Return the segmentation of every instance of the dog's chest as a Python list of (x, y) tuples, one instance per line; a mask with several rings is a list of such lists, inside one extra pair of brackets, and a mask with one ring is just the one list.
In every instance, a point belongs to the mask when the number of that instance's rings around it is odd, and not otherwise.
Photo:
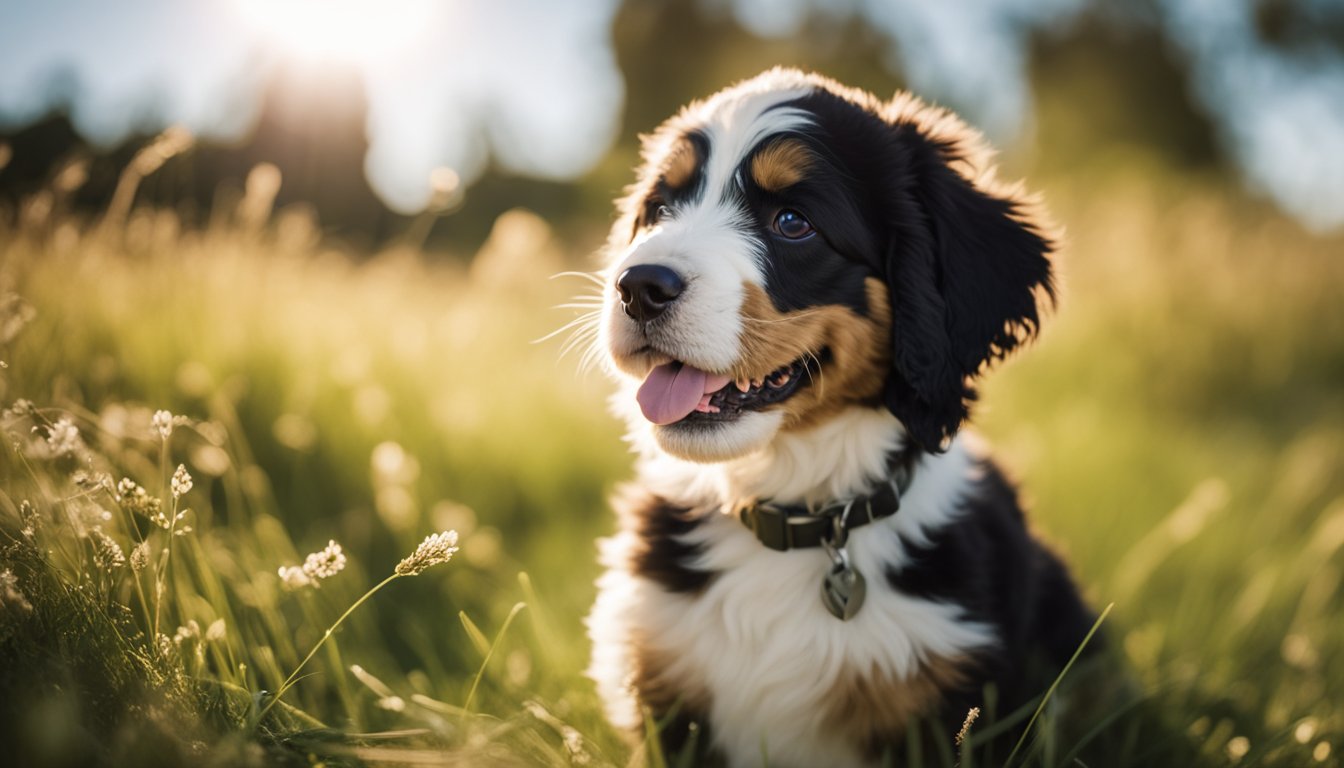
[[(915, 714), (930, 698), (927, 665), (959, 656), (987, 641), (986, 628), (966, 621), (959, 607), (933, 603), (895, 591), (883, 576), (899, 557), (901, 545), (894, 523), (873, 525), (854, 533), (850, 542), (850, 557), (869, 582), (868, 596), (860, 612), (847, 622), (837, 619), (824, 607), (820, 590), (831, 559), (819, 548), (778, 553), (765, 548), (734, 520), (716, 516), (683, 537), (702, 546), (692, 565), (716, 574), (699, 594), (666, 595), (645, 605), (645, 634), (670, 666), (670, 679), (681, 680), (704, 701), (715, 741), (735, 765), (758, 765), (764, 753), (771, 765), (865, 765), (863, 723), (878, 725), (885, 719)], [(855, 711), (877, 707), (881, 712)]]

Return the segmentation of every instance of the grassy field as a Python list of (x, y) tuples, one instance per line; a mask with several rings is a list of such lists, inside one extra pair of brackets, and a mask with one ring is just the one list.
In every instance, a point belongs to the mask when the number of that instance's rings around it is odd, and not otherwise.
[[(0, 324), (5, 440), (0, 460), (0, 733), (23, 764), (399, 763), (661, 765), (657, 747), (631, 749), (603, 723), (592, 687), (580, 675), (588, 652), (581, 621), (593, 594), (595, 537), (612, 527), (602, 498), (629, 471), (618, 425), (604, 412), (605, 381), (576, 373), (577, 353), (560, 359), (562, 339), (533, 343), (576, 315), (553, 306), (589, 289), (582, 280), (549, 275), (594, 267), (585, 245), (557, 241), (542, 218), (519, 210), (503, 216), (469, 268), (404, 247), (370, 255), (330, 250), (301, 211), (267, 216), (267, 201), (247, 201), (193, 230), (170, 212), (145, 210), (90, 223), (61, 212), (59, 197), (46, 197), (0, 222)], [(1344, 740), (1344, 306), (1344, 240), (1313, 238), (1279, 215), (1209, 184), (1135, 176), (1044, 185), (1068, 236), (1064, 303), (1038, 346), (990, 379), (977, 423), (1024, 486), (1040, 528), (1068, 554), (1095, 605), (1116, 604), (1106, 628), (1142, 691), (1138, 699), (1093, 702), (1112, 765), (1174, 765), (1194, 754), (1207, 765), (1339, 765)], [(326, 629), (434, 532), (460, 534), (453, 560), (389, 582), (326, 637)], [(1057, 709), (1048, 708), (1021, 765), (1071, 765), (1084, 737), (1052, 738)], [(332, 542), (341, 544), (344, 568), (312, 585), (289, 589), (279, 573)], [(1140, 714), (1176, 734), (1163, 742), (1127, 737)], [(166, 438), (152, 420), (159, 408), (181, 416)], [(192, 488), (175, 495), (170, 477), (182, 464)], [(313, 579), (336, 569), (331, 557), (308, 571)]]

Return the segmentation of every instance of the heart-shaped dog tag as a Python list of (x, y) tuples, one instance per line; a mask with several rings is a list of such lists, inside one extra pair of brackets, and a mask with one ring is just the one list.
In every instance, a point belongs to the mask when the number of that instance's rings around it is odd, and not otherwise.
[(834, 616), (842, 620), (848, 620), (857, 614), (863, 604), (866, 594), (866, 583), (862, 574), (847, 563), (835, 563), (824, 578), (822, 585), (822, 599), (825, 606)]

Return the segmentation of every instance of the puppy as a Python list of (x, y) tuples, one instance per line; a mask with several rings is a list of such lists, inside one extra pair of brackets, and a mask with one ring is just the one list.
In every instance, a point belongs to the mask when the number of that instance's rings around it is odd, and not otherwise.
[(599, 342), (621, 384), (613, 405), (629, 423), (639, 478), (617, 495), (618, 533), (601, 543), (605, 573), (588, 623), (594, 648), (590, 671), (615, 725), (639, 730), (646, 714), (663, 725), (663, 745), (676, 750), (692, 735), (702, 756), (738, 766), (877, 766), (916, 723), (931, 723), (935, 737), (950, 740), (967, 712), (992, 688), (999, 713), (1044, 691), (1094, 622), (1060, 560), (1029, 533), (1014, 489), (972, 436), (961, 432), (983, 370), (1035, 335), (1043, 308), (1053, 303), (1052, 242), (1022, 190), (996, 184), (980, 137), (951, 114), (903, 93), (887, 102), (816, 75), (776, 68), (683, 109), (644, 141), (643, 163), (610, 236)]

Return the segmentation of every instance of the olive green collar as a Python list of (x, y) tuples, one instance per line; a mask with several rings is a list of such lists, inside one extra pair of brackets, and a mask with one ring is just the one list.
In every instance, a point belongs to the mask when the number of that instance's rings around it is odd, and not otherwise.
[(913, 478), (913, 463), (905, 451), (897, 454), (889, 463), (892, 473), (870, 493), (832, 502), (820, 507), (774, 504), (768, 500), (760, 501), (755, 500), (739, 505), (735, 511), (738, 518), (766, 547), (778, 551), (820, 547), (828, 543), (842, 548), (850, 531), (898, 513), (902, 495), (908, 490)]

